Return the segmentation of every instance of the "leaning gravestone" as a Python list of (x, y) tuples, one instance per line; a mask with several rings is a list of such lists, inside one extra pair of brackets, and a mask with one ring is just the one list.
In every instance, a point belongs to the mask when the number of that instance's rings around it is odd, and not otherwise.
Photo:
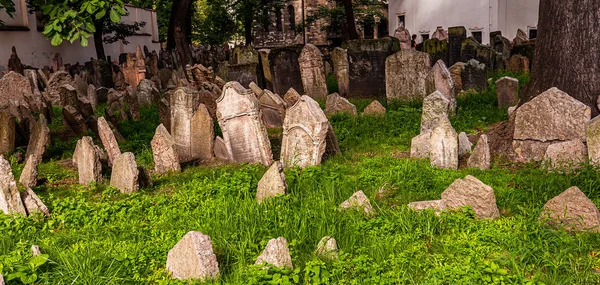
[(191, 145), (190, 154), (193, 159), (207, 160), (213, 158), (214, 138), (214, 125), (213, 120), (205, 104), (199, 104), (191, 120)]
[(257, 192), (256, 197), (259, 204), (264, 200), (274, 197), (278, 195), (284, 195), (287, 191), (287, 186), (285, 174), (283, 172), (283, 166), (280, 161), (275, 161), (268, 170), (263, 176), (258, 183)]
[(119, 189), (121, 193), (130, 194), (139, 190), (139, 176), (140, 174), (135, 159), (134, 154), (130, 152), (127, 152), (117, 156), (113, 162), (113, 164), (111, 176), (110, 185)]
[(261, 108), (262, 118), (263, 122), (267, 128), (281, 128), (285, 117), (285, 111), (286, 105), (283, 99), (269, 90), (265, 89), (258, 98), (259, 103)]
[(291, 46), (289, 47), (285, 47), (272, 49), (268, 57), (270, 64), (273, 83), (273, 91), (277, 94), (284, 94), (289, 88), (293, 88), (299, 92), (304, 93), (299, 62), (299, 57), (302, 50), (302, 46)]
[(478, 91), (484, 91), (487, 87), (487, 82), (485, 65), (474, 59), (470, 59), (465, 65), (461, 75), (462, 85), (463, 90), (474, 89)]
[(291, 88), (285, 93), (283, 98), (287, 105), (287, 109), (291, 107), (299, 100), (301, 96), (297, 91), (292, 88)]
[(465, 132), (461, 132), (459, 135), (458, 139), (459, 141), (459, 156), (462, 155), (466, 154), (471, 152), (472, 146), (472, 144), (469, 139)]
[(443, 61), (438, 60), (431, 69), (428, 74), (426, 78), (426, 91), (428, 95), (436, 91), (438, 91), (446, 97), (449, 101), (448, 115), (455, 115), (456, 111), (456, 102), (454, 86), (454, 82), (452, 76), (450, 72), (447, 68)]
[(80, 136), (84, 135), (87, 131), (87, 126), (85, 120), (80, 112), (74, 107), (70, 105), (68, 105), (63, 108), (62, 112), (63, 124), (68, 128), (72, 130), (76, 135)]
[[(589, 107), (556, 88), (551, 88), (520, 107), (515, 111), (516, 113), (512, 146), (515, 153), (515, 160), (521, 162), (526, 162), (530, 160), (541, 161), (545, 154), (547, 147), (553, 143), (573, 140), (577, 139), (584, 142), (586, 138), (586, 132), (585, 127), (591, 116), (591, 111)], [(557, 109), (556, 106), (562, 106)]]
[(445, 169), (458, 169), (458, 136), (447, 117), (443, 116), (438, 119), (437, 125), (433, 130), (431, 134), (429, 151), (430, 155), (430, 162), (432, 166)]
[(160, 95), (158, 90), (154, 86), (153, 82), (147, 79), (142, 79), (137, 87), (136, 91), (138, 102), (140, 106), (144, 106), (154, 104), (155, 100), (160, 99)]
[(467, 166), (471, 168), (478, 168), (481, 170), (486, 170), (490, 168), (491, 164), (491, 160), (488, 139), (487, 135), (482, 134), (479, 139), (472, 153), (467, 162)]
[(388, 100), (407, 100), (420, 99), (426, 96), (426, 79), (429, 73), (431, 65), (431, 60), (429, 54), (412, 50), (402, 50), (388, 57), (385, 61), (385, 77), (386, 95)]
[(437, 125), (440, 118), (449, 116), (450, 101), (440, 91), (436, 91), (423, 99), (423, 104), (421, 122), (421, 133), (428, 132), (432, 131)]
[(448, 30), (448, 66), (452, 66), (456, 63), (461, 61), (461, 49), (462, 43), (466, 38), (466, 30), (464, 26), (460, 26), (456, 27), (450, 27)]
[(9, 102), (18, 102), (18, 104), (28, 105), (27, 103), (29, 98), (33, 98), (34, 94), (33, 96), (31, 85), (28, 79), (24, 76), (15, 72), (11, 71), (0, 79), (0, 107), (5, 107), (9, 105)]
[(0, 210), (8, 215), (13, 214), (21, 214), (27, 216), (26, 210), (21, 200), (21, 196), (17, 187), (16, 181), (15, 181), (10, 164), (4, 157), (0, 155)]
[(258, 50), (260, 57), (260, 61), (262, 68), (263, 76), (264, 76), (266, 88), (270, 90), (273, 90), (273, 85), (272, 80), (271, 69), (270, 65), (269, 58), (270, 49), (262, 49)]
[(230, 160), (230, 156), (228, 152), (228, 150), (223, 139), (222, 138), (217, 136), (215, 139), (214, 144), (214, 153), (215, 157), (224, 161), (228, 161)]
[(73, 80), (67, 72), (63, 71), (59, 71), (52, 74), (48, 80), (48, 84), (45, 90), (44, 95), (47, 100), (51, 102), (53, 106), (61, 106), (61, 98), (60, 94), (62, 86), (66, 84), (72, 84)]
[(28, 215), (31, 215), (35, 213), (41, 213), (50, 218), (50, 212), (46, 205), (42, 202), (40, 198), (32, 191), (30, 187), (26, 187), (26, 191), (21, 193), (21, 200), (26, 210)]
[(320, 107), (318, 103), (308, 96), (302, 96), (296, 104), (287, 110), (283, 126), (283, 133), (281, 155), (281, 159), (285, 167), (290, 167), (297, 166), (301, 168), (320, 164), (327, 147), (327, 137), (329, 130), (329, 122), (323, 111)]
[(0, 155), (6, 155), (14, 150), (15, 142), (15, 118), (6, 110), (0, 110)]
[(302, 50), (298, 60), (299, 61), (300, 69), (304, 90), (306, 94), (314, 99), (324, 99), (328, 96), (327, 87), (325, 76), (325, 71), (321, 52), (317, 47), (311, 44), (306, 44)]
[[(181, 162), (187, 162), (196, 159), (207, 159), (212, 157), (212, 149), (204, 149), (204, 147), (212, 146), (212, 129), (210, 125), (212, 121), (208, 112), (203, 104), (199, 104), (199, 93), (193, 89), (181, 87), (175, 90), (170, 96), (170, 111), (171, 115), (170, 120), (171, 125), (170, 130), (172, 136)], [(210, 140), (210, 143), (201, 143)]]
[(461, 62), (457, 62), (449, 68), (449, 71), (451, 75), (452, 80), (454, 84), (454, 88), (455, 94), (456, 96), (461, 91), (463, 90), (462, 77), (462, 73), (464, 69), (465, 63)]
[(338, 93), (334, 93), (327, 96), (325, 113), (329, 116), (339, 113), (345, 113), (353, 117), (356, 117), (358, 113), (355, 105), (349, 102), (348, 99), (341, 97)]
[(161, 174), (169, 172), (169, 171), (178, 172), (181, 170), (178, 153), (175, 149), (174, 141), (164, 126), (165, 125), (160, 124), (157, 128), (154, 136), (151, 142), (152, 149), (155, 166), (155, 172)]
[(104, 117), (100, 117), (98, 120), (98, 133), (103, 145), (106, 150), (108, 155), (109, 165), (112, 165), (112, 163), (121, 153), (119, 146), (114, 133), (112, 129)]
[(30, 157), (26, 158), (25, 164), (19, 178), (19, 182), (24, 186), (29, 187), (33, 187), (37, 185), (38, 166), (39, 162), (35, 158), (35, 156), (31, 155)]
[(550, 200), (545, 204), (539, 219), (546, 220), (550, 225), (557, 226), (561, 226), (570, 231), (583, 231), (600, 232), (600, 212), (593, 202), (577, 187), (573, 186), (566, 190), (564, 192)]
[(502, 77), (496, 81), (496, 89), (498, 104), (499, 108), (508, 108), (517, 105), (518, 101), (518, 95), (519, 83), (517, 79), (509, 77)]
[(91, 137), (85, 136), (78, 141), (76, 147), (75, 151), (73, 155), (73, 160), (78, 168), (78, 172), (79, 184), (83, 185), (87, 185), (92, 182), (97, 183), (102, 180), (102, 165), (94, 144)]
[(383, 38), (381, 39), (357, 40), (346, 41), (349, 65), (349, 88), (350, 94), (349, 98), (356, 97), (384, 97), (386, 93), (386, 80), (389, 74), (387, 71), (387, 58), (396, 52), (400, 50), (397, 38)]
[(265, 165), (270, 165), (273, 159), (270, 142), (268, 138), (267, 131), (261, 119), (261, 114), (258, 100), (251, 91), (244, 88), (237, 82), (233, 81), (227, 83), (224, 87), (221, 95), (217, 100), (217, 117), (223, 134), (223, 138), (233, 162), (261, 163)]
[(42, 156), (46, 149), (50, 143), (50, 129), (48, 128), (46, 119), (44, 115), (40, 114), (40, 116), (38, 120), (35, 124), (32, 130), (26, 152), (25, 157), (29, 158), (32, 154), (38, 161), (42, 161)]
[(404, 27), (400, 27), (396, 29), (394, 33), (394, 37), (398, 39), (400, 45), (400, 49), (405, 50), (409, 50), (412, 48), (411, 43), (411, 35), (409, 31), (405, 28)]
[(77, 90), (73, 85), (69, 84), (65, 84), (60, 87), (59, 91), (60, 101), (60, 106), (64, 107), (69, 105), (72, 106), (77, 106), (78, 102), (78, 97)]
[(176, 279), (197, 279), (201, 282), (216, 278), (219, 273), (219, 267), (210, 237), (200, 232), (192, 231), (186, 234), (168, 253), (166, 267), (168, 272)]
[(346, 97), (350, 95), (349, 86), (349, 67), (347, 50), (337, 47), (332, 51), (331, 56), (333, 64), (333, 69), (338, 85), (338, 91), (341, 95)]
[(444, 30), (442, 26), (438, 26), (432, 36), (432, 38), (437, 39), (441, 41), (443, 40), (447, 40), (448, 38), (448, 32)]

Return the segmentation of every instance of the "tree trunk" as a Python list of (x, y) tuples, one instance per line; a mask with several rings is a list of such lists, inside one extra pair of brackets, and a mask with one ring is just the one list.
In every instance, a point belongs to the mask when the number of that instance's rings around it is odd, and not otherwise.
[(172, 6), (171, 14), (168, 31), (167, 44), (167, 49), (170, 50), (176, 49), (180, 62), (183, 67), (187, 64), (191, 64), (191, 51), (189, 46), (191, 42), (188, 36), (191, 31), (189, 30), (191, 17), (190, 18), (191, 6), (191, 0), (174, 0)]
[(94, 43), (97, 57), (97, 59), (100, 59), (106, 61), (106, 57), (104, 48), (103, 43), (103, 32), (104, 28), (103, 21), (95, 21), (94, 24), (96, 30), (93, 34)]
[(600, 1), (596, 0), (565, 1), (545, 0), (540, 0), (538, 30), (530, 82), (521, 97), (520, 105), (529, 101), (541, 93), (552, 87), (556, 87), (590, 107), (592, 111), (592, 117), (598, 115), (597, 99), (600, 94), (600, 46), (596, 40), (600, 32)]
[(253, 41), (252, 29), (253, 27), (253, 21), (251, 17), (245, 16), (243, 22), (244, 30), (245, 42), (246, 46), (250, 46)]
[(344, 7), (346, 19), (347, 35), (349, 40), (359, 39), (359, 36), (356, 30), (356, 26), (355, 21), (353, 8), (352, 4), (352, 0), (342, 0), (342, 2)]

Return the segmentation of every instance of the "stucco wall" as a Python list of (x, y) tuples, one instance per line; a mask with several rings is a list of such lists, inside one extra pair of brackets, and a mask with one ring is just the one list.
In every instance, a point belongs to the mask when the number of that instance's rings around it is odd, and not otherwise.
[[(11, 52), (11, 47), (15, 46), (20, 59), (23, 64), (37, 67), (50, 66), (55, 53), (60, 53), (64, 63), (83, 63), (96, 56), (93, 38), (89, 38), (89, 45), (85, 48), (77, 41), (72, 44), (65, 42), (57, 47), (52, 46), (49, 40), (45, 38), (41, 32), (37, 31), (36, 25), (37, 21), (34, 14), (21, 13), (21, 11), (16, 12), (14, 19), (10, 19), (6, 14), (0, 11), (0, 19), (5, 20), (6, 24), (14, 29), (30, 29), (28, 30), (0, 31), (0, 69), (5, 69), (7, 65)], [(156, 13), (151, 10), (137, 8), (128, 6), (127, 8), (129, 15), (123, 17), (122, 22), (129, 23), (136, 21), (146, 21), (146, 26), (139, 32), (147, 35), (138, 35), (128, 38), (129, 44), (125, 45), (119, 42), (111, 44), (105, 44), (105, 51), (107, 56), (111, 56), (113, 60), (117, 60), (120, 53), (127, 52), (134, 52), (137, 44), (141, 46), (147, 45), (149, 49), (159, 51), (160, 46), (157, 42), (158, 38), (158, 28), (156, 22)], [(21, 1), (15, 0), (17, 8), (21, 6)]]
[(427, 33), (431, 36), (438, 25), (446, 29), (453, 26), (465, 26), (469, 37), (473, 31), (481, 30), (483, 43), (489, 43), (489, 32), (498, 30), (502, 31), (503, 35), (510, 39), (515, 38), (517, 27), (527, 31), (527, 26), (537, 26), (539, 0), (389, 0), (389, 32), (392, 36), (398, 25), (398, 16), (404, 14), (406, 28), (413, 34), (417, 34), (420, 43), (422, 33)]

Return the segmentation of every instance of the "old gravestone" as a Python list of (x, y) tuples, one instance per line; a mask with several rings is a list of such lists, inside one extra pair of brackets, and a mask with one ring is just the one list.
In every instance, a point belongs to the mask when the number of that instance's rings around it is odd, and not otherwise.
[(264, 200), (274, 197), (278, 195), (284, 195), (287, 191), (287, 186), (285, 174), (283, 172), (283, 164), (279, 161), (275, 161), (268, 170), (263, 176), (258, 183), (256, 197), (259, 204)]
[(12, 46), (11, 53), (8, 64), (9, 71), (13, 71), (20, 74), (23, 74), (24, 70), (24, 66), (18, 56), (16, 50), (15, 46)]
[(383, 98), (386, 94), (388, 71), (388, 63), (387, 58), (396, 52), (400, 50), (397, 38), (381, 38), (383, 39), (359, 40), (353, 40), (346, 42), (347, 48), (349, 67), (349, 86), (350, 94), (349, 98), (356, 97)]
[(190, 154), (193, 159), (207, 160), (213, 158), (214, 138), (214, 125), (213, 120), (206, 106), (201, 103), (197, 107), (191, 120), (191, 145)]
[(454, 84), (454, 86), (455, 96), (463, 90), (462, 77), (462, 73), (464, 69), (465, 63), (461, 62), (457, 62), (449, 68), (449, 71), (451, 75), (452, 80)]
[(68, 105), (63, 108), (62, 113), (63, 124), (68, 128), (72, 130), (76, 135), (81, 136), (87, 132), (87, 126), (85, 120), (80, 112), (74, 107), (70, 105)]
[(165, 125), (160, 124), (157, 128), (154, 136), (151, 142), (152, 151), (155, 165), (155, 172), (160, 174), (170, 172), (170, 171), (177, 172), (181, 170), (179, 155), (175, 149), (175, 144), (173, 139), (169, 133), (164, 126)]
[(439, 91), (435, 91), (423, 100), (423, 104), (421, 120), (421, 133), (433, 131), (438, 124), (440, 118), (449, 116), (450, 101)]
[(573, 186), (566, 190), (564, 192), (548, 201), (544, 206), (539, 219), (546, 220), (551, 226), (561, 226), (570, 231), (583, 231), (600, 232), (600, 212), (593, 202), (577, 187)]
[(447, 40), (440, 40), (433, 38), (424, 41), (422, 45), (422, 51), (426, 53), (430, 54), (431, 58), (432, 58), (432, 62), (436, 62), (441, 60), (447, 65), (449, 61), (448, 58), (448, 44)]
[(287, 108), (289, 108), (293, 106), (300, 98), (301, 96), (297, 91), (292, 88), (290, 88), (285, 94), (283, 98), (287, 105)]
[(431, 165), (439, 168), (450, 169), (458, 169), (458, 135), (454, 129), (446, 116), (443, 116), (438, 119), (438, 123), (431, 133), (429, 153), (430, 153), (430, 161)]
[[(530, 160), (538, 161), (542, 160), (549, 145), (553, 143), (578, 139), (585, 142), (586, 136), (585, 127), (591, 116), (591, 111), (589, 107), (556, 88), (551, 88), (520, 107), (516, 111), (512, 148), (515, 154), (514, 160), (521, 162), (526, 162)], [(555, 106), (562, 106), (556, 109)]]
[(485, 65), (474, 59), (470, 59), (465, 65), (461, 75), (462, 84), (463, 90), (476, 89), (474, 90), (482, 91), (487, 88), (487, 82)]
[(59, 71), (52, 74), (48, 80), (48, 84), (43, 94), (46, 99), (51, 102), (53, 106), (62, 106), (61, 98), (60, 94), (62, 86), (66, 84), (72, 84), (73, 80), (67, 72), (63, 71)]
[(302, 50), (298, 60), (299, 61), (301, 76), (305, 93), (309, 96), (315, 99), (325, 99), (328, 93), (327, 88), (324, 65), (321, 52), (317, 47), (311, 44), (306, 44)]
[(0, 110), (0, 155), (7, 155), (14, 150), (15, 144), (15, 118), (6, 110)]
[(47, 121), (44, 115), (41, 114), (38, 120), (35, 124), (32, 130), (26, 152), (25, 157), (29, 158), (32, 154), (38, 161), (42, 161), (42, 156), (46, 149), (50, 143), (50, 129), (48, 128)]
[(334, 93), (327, 96), (325, 113), (329, 116), (339, 113), (345, 113), (353, 117), (355, 117), (358, 115), (357, 110), (355, 105), (351, 103), (345, 98), (341, 96), (337, 93)]
[(500, 216), (499, 210), (496, 203), (496, 199), (492, 188), (476, 178), (468, 174), (464, 179), (456, 179), (441, 195), (441, 196), (446, 208), (451, 209), (458, 209), (466, 206), (470, 206), (478, 219), (494, 219)]
[(30, 157), (26, 158), (25, 164), (19, 178), (19, 181), (23, 186), (28, 187), (33, 187), (37, 185), (38, 166), (40, 161), (36, 160), (35, 156), (31, 155)]
[(600, 116), (598, 116), (586, 123), (586, 136), (587, 150), (590, 163), (596, 166), (600, 165)]
[(362, 114), (368, 116), (381, 116), (385, 115), (386, 112), (386, 108), (379, 102), (380, 101), (374, 100), (364, 109)]
[(411, 43), (411, 35), (409, 31), (405, 28), (404, 27), (400, 27), (396, 29), (394, 33), (394, 37), (398, 39), (400, 45), (400, 49), (405, 50), (409, 50), (412, 48)]
[(529, 74), (530, 70), (530, 63), (528, 58), (524, 56), (517, 54), (513, 54), (505, 63), (505, 67), (506, 71), (515, 73), (519, 73), (521, 72), (527, 74)]
[(261, 265), (266, 264), (280, 268), (293, 268), (293, 266), (287, 240), (283, 237), (280, 237), (269, 240), (264, 250), (261, 254), (256, 260), (255, 265)]
[(145, 59), (143, 55), (142, 51), (139, 45), (136, 48), (136, 54), (130, 53), (126, 54), (126, 60), (121, 67), (124, 77), (125, 82), (131, 86), (137, 87), (139, 83), (142, 79), (146, 78), (146, 70)]
[(285, 109), (286, 105), (283, 99), (269, 90), (266, 89), (259, 95), (258, 99), (261, 109), (263, 122), (267, 128), (278, 128), (282, 127), (283, 121), (285, 117)]
[(223, 139), (231, 156), (231, 160), (237, 162), (260, 163), (266, 165), (270, 165), (273, 159), (270, 142), (268, 138), (267, 131), (261, 119), (261, 113), (258, 101), (252, 92), (244, 88), (237, 82), (233, 81), (226, 84), (223, 89), (222, 94), (217, 100), (217, 115), (219, 124), (223, 133)]
[(266, 89), (273, 90), (272, 76), (271, 71), (271, 65), (269, 61), (269, 57), (270, 49), (262, 49), (258, 50), (260, 56), (260, 60), (265, 81), (265, 85)]
[(448, 30), (448, 66), (452, 66), (456, 63), (461, 61), (461, 47), (462, 43), (466, 38), (466, 29), (462, 25), (457, 27), (450, 27)]
[(127, 152), (120, 155), (114, 159), (113, 164), (111, 175), (110, 185), (119, 189), (121, 193), (130, 194), (139, 190), (139, 179), (140, 173), (137, 166), (134, 155), (130, 152)]
[(290, 46), (288, 47), (276, 48), (271, 50), (268, 57), (270, 64), (273, 83), (273, 91), (277, 94), (284, 94), (289, 88), (293, 88), (300, 93), (304, 93), (303, 85), (301, 75), (300, 67), (298, 59), (302, 50), (302, 46)]
[(199, 232), (192, 231), (187, 233), (168, 253), (166, 265), (167, 271), (171, 274), (173, 278), (180, 279), (197, 279), (201, 282), (216, 278), (219, 273), (219, 267), (216, 255), (213, 250), (212, 242), (209, 236)]
[[(301, 168), (320, 164), (326, 151), (337, 144), (332, 133), (333, 133), (327, 118), (317, 102), (307, 96), (302, 96), (297, 103), (286, 111), (286, 117), (284, 121), (281, 155), (281, 159), (285, 167), (290, 167), (297, 166)], [(326, 138), (331, 137), (331, 142)]]
[(550, 144), (547, 148), (544, 157), (544, 163), (546, 167), (551, 170), (565, 171), (567, 172), (576, 169), (581, 168), (582, 164), (586, 162), (588, 156), (585, 144), (578, 139), (568, 141), (560, 142)]
[(15, 181), (10, 164), (4, 157), (0, 155), (0, 210), (6, 214), (21, 214), (27, 216), (26, 210), (21, 200), (21, 196), (17, 187), (16, 181)]
[(212, 157), (212, 146), (214, 131), (212, 128), (212, 121), (204, 104), (199, 104), (199, 95), (197, 91), (183, 87), (179, 87), (170, 96), (170, 108), (171, 116), (170, 121), (171, 125), (170, 130), (172, 136), (181, 162), (185, 162), (197, 159), (208, 159)]
[(471, 168), (478, 168), (482, 170), (486, 170), (490, 168), (491, 164), (491, 160), (490, 151), (488, 140), (488, 135), (482, 134), (479, 139), (472, 153), (467, 162), (467, 166)]
[(78, 104), (78, 97), (77, 90), (73, 85), (69, 84), (64, 84), (64, 85), (60, 87), (59, 91), (60, 101), (60, 106), (77, 106)]
[(451, 116), (455, 115), (456, 111), (456, 102), (454, 86), (454, 82), (452, 76), (450, 72), (447, 68), (443, 61), (438, 60), (431, 69), (428, 74), (426, 78), (426, 93), (430, 94), (436, 91), (438, 91), (442, 94), (449, 100), (450, 104), (448, 110), (448, 115)]
[(153, 82), (147, 79), (142, 79), (137, 87), (136, 91), (138, 102), (140, 106), (144, 106), (153, 104), (157, 99), (160, 99), (160, 95), (158, 90), (154, 86)]
[(333, 64), (333, 69), (338, 85), (338, 91), (340, 95), (346, 97), (350, 95), (349, 86), (349, 66), (348, 59), (347, 50), (337, 47), (331, 52), (331, 56)]
[(503, 108), (504, 109), (513, 106), (517, 105), (518, 101), (518, 95), (519, 83), (517, 79), (509, 77), (502, 77), (496, 81), (496, 89), (498, 104), (499, 108)]
[(448, 38), (448, 32), (444, 30), (442, 26), (438, 26), (432, 36), (432, 38), (437, 39), (441, 41), (449, 39)]
[(23, 105), (28, 106), (28, 102), (33, 96), (31, 85), (28, 79), (24, 76), (13, 71), (5, 75), (0, 79), (0, 107), (4, 107), (8, 106), (9, 102), (16, 102)]
[(98, 120), (98, 133), (103, 145), (106, 150), (108, 155), (109, 165), (112, 165), (112, 163), (121, 153), (119, 146), (114, 133), (112, 129), (104, 117), (100, 117)]
[(385, 64), (385, 80), (387, 100), (406, 100), (419, 99), (426, 96), (426, 79), (429, 73), (431, 65), (429, 54), (411, 50), (402, 50), (388, 57)]
[(340, 204), (340, 208), (345, 209), (353, 209), (360, 210), (366, 214), (370, 216), (375, 215), (375, 211), (372, 206), (368, 198), (362, 190), (353, 193), (351, 197), (344, 201)]
[(98, 153), (91, 137), (87, 136), (83, 136), (77, 143), (73, 157), (74, 164), (77, 166), (79, 184), (83, 185), (87, 185), (92, 182), (99, 183), (102, 179), (102, 165)]

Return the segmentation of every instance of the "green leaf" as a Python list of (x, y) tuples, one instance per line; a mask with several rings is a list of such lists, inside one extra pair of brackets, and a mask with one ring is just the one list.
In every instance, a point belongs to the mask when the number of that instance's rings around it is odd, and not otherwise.
[(112, 9), (111, 9), (110, 13), (110, 17), (111, 21), (115, 23), (119, 22), (121, 17), (120, 16), (118, 12), (116, 10)]
[(63, 40), (60, 34), (56, 33), (52, 38), (51, 40), (51, 44), (54, 46), (59, 46), (63, 41)]
[(88, 39), (82, 36), (80, 41), (81, 45), (81, 46), (86, 47), (88, 46)]
[(54, 25), (52, 24), (47, 24), (44, 28), (43, 34), (47, 35), (49, 33), (54, 29)]
[(29, 263), (33, 266), (31, 267), (37, 268), (47, 262), (49, 256), (46, 254), (41, 254), (30, 259)]
[(89, 14), (93, 14), (94, 13), (96, 9), (93, 5), (89, 4), (88, 3), (86, 10)]
[(98, 20), (104, 17), (106, 13), (106, 10), (105, 9), (101, 9), (95, 16), (96, 20)]
[(96, 29), (93, 23), (88, 22), (87, 24), (86, 22), (86, 30), (91, 33), (97, 32), (96, 31)]

